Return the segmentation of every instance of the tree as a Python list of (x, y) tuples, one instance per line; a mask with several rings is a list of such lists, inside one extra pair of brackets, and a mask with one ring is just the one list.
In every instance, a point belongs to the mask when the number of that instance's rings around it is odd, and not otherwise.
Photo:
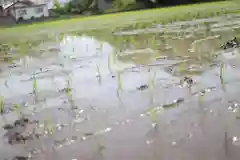
[(64, 6), (66, 7), (68, 11), (73, 12), (81, 13), (89, 9), (89, 8), (94, 2), (94, 0), (73, 0), (71, 1)]
[(60, 3), (59, 4), (58, 0), (54, 0), (53, 3), (54, 1), (54, 8), (58, 9), (61, 8)]

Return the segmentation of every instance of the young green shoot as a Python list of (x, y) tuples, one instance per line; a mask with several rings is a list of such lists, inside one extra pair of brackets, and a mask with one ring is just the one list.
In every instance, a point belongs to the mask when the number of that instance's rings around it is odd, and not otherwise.
[(21, 108), (19, 104), (14, 104), (13, 106), (13, 110), (17, 113), (19, 117), (23, 117), (22, 116)]
[(224, 63), (221, 63), (220, 68), (220, 77), (223, 78), (223, 75)]
[(154, 88), (154, 81), (156, 74), (155, 70), (152, 76), (151, 69), (149, 73), (148, 84), (149, 88), (152, 89)]
[(3, 115), (4, 111), (4, 102), (3, 97), (0, 96), (0, 113), (2, 116), (2, 118), (5, 124), (7, 124), (7, 120), (5, 118), (4, 113)]
[(33, 80), (33, 88), (32, 86), (33, 90), (32, 92), (34, 96), (34, 98), (36, 104), (38, 100), (37, 93), (37, 81), (34, 75)]
[(202, 105), (203, 105), (204, 101), (204, 98), (205, 92), (200, 92), (199, 99), (199, 104)]
[(155, 107), (157, 108), (153, 107), (150, 107), (146, 112), (147, 115), (149, 115), (152, 123), (152, 127), (156, 129), (157, 125), (157, 113), (160, 111), (161, 107)]
[(68, 103), (72, 106), (70, 107), (74, 107), (73, 99), (72, 96), (72, 92), (70, 84), (70, 80), (66, 80), (67, 84), (65, 89), (65, 93), (68, 100)]
[(35, 77), (34, 76), (33, 83), (33, 93), (36, 93), (37, 91), (37, 81)]
[(121, 74), (119, 70), (117, 73), (117, 77), (118, 87), (118, 91), (122, 90), (122, 85)]
[(156, 109), (152, 109), (150, 112), (150, 116), (152, 123), (156, 123), (157, 121), (157, 110)]
[(223, 91), (225, 91), (225, 85), (223, 77), (223, 74), (224, 70), (223, 72), (224, 68), (224, 63), (221, 63), (220, 68), (220, 80)]
[(46, 119), (45, 121), (44, 119), (44, 130), (45, 134), (53, 134), (54, 130), (53, 129), (53, 125), (50, 119)]

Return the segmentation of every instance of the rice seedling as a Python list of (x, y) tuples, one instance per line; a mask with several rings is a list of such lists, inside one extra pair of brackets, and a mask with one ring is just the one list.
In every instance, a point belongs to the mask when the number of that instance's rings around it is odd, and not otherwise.
[(64, 38), (65, 37), (64, 33), (60, 33), (58, 36), (58, 41), (61, 42)]
[(34, 75), (33, 84), (33, 93), (36, 94), (37, 92), (37, 81)]
[(134, 36), (131, 36), (130, 39), (131, 44), (136, 45), (136, 41)]
[(2, 96), (0, 96), (0, 113), (3, 114), (4, 112), (4, 101)]
[(19, 104), (14, 104), (13, 107), (13, 111), (16, 112), (20, 119), (21, 116), (22, 118), (23, 116), (21, 110), (21, 108)]
[(117, 79), (118, 87), (118, 91), (122, 90), (122, 80), (120, 71), (117, 71)]
[(152, 110), (151, 112), (150, 110), (150, 116), (152, 123), (152, 124), (156, 124), (157, 122), (157, 111), (156, 110)]
[(119, 89), (116, 90), (117, 97), (121, 104), (123, 104), (121, 97), (121, 95), (119, 94), (121, 94)]
[(0, 113), (5, 124), (7, 124), (6, 117), (5, 119), (4, 112), (5, 112), (4, 105), (4, 100), (2, 96), (0, 96)]
[(156, 76), (156, 72), (154, 70), (153, 76), (151, 72), (149, 72), (148, 85), (150, 89), (153, 89), (154, 87), (154, 81)]
[(71, 95), (71, 91), (70, 80), (68, 80), (70, 79), (66, 80), (66, 85), (65, 92), (67, 96), (70, 96)]
[(52, 135), (54, 133), (53, 124), (51, 120), (52, 119), (47, 119), (45, 120), (44, 121), (44, 133), (50, 135)]
[(33, 84), (32, 89), (33, 90), (32, 93), (34, 97), (34, 103), (36, 104), (38, 101), (37, 88), (37, 81), (35, 77), (35, 74), (33, 77), (33, 82), (32, 86)]
[(149, 109), (147, 109), (146, 114), (148, 114), (150, 117), (150, 119), (152, 123), (152, 127), (154, 127), (154, 129), (157, 125), (157, 114), (160, 110), (160, 107), (155, 107), (157, 108), (153, 107), (149, 107)]
[(223, 77), (223, 75), (224, 63), (221, 63), (220, 66), (220, 77)]
[(205, 92), (200, 92), (199, 97), (199, 104), (202, 105), (204, 104), (204, 98)]
[(220, 68), (220, 74), (219, 79), (220, 77), (221, 86), (224, 92), (225, 91), (226, 91), (225, 85), (223, 77), (223, 74), (224, 70), (223, 72), (224, 68), (224, 63), (221, 63)]
[(96, 64), (97, 70), (96, 76), (98, 80), (99, 84), (100, 86), (101, 84), (101, 77), (100, 68), (100, 64)]
[(226, 91), (225, 83), (223, 77), (220, 76), (221, 88), (222, 86), (223, 91)]
[(66, 86), (64, 92), (65, 90), (65, 94), (68, 100), (68, 102), (72, 108), (74, 107), (74, 103), (72, 95), (72, 91), (70, 83), (70, 82), (69, 78), (67, 81), (66, 79)]

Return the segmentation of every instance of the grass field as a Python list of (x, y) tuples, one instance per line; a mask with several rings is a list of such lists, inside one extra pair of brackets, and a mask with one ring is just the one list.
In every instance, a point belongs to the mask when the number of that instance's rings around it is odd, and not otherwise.
[(29, 35), (43, 33), (62, 32), (75, 31), (73, 30), (83, 31), (87, 30), (98, 29), (109, 28), (113, 30), (117, 28), (126, 26), (133, 25), (138, 28), (144, 24), (155, 23), (166, 23), (174, 21), (195, 19), (215, 16), (235, 13), (239, 13), (237, 4), (233, 2), (220, 2), (216, 3), (208, 3), (189, 5), (180, 6), (155, 9), (147, 10), (135, 11), (119, 13), (109, 14), (96, 16), (86, 17), (78, 17), (70, 19), (59, 20), (53, 21), (49, 21), (32, 24), (26, 25), (28, 24), (5, 28), (0, 28), (0, 37), (9, 38), (17, 36), (21, 33), (21, 36), (25, 35)]

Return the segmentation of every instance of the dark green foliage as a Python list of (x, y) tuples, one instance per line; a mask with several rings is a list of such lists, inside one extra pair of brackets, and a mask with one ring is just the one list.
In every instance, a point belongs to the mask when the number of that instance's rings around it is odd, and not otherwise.
[[(136, 9), (139, 4), (143, 5), (144, 6), (139, 8), (153, 8), (158, 7), (171, 6), (185, 4), (198, 3), (202, 2), (221, 1), (225, 1), (223, 0), (105, 0), (106, 2), (111, 3), (113, 8), (118, 11), (124, 10), (128, 9), (126, 10)], [(88, 11), (98, 13), (99, 10), (98, 5), (99, 3), (103, 3), (99, 1), (101, 0), (73, 0), (68, 3), (66, 3), (62, 8), (59, 4), (57, 0), (55, 0), (54, 6), (55, 6), (54, 12), (56, 13), (63, 14), (72, 14), (72, 13), (76, 14), (80, 14), (86, 11)]]
[(206, 2), (221, 1), (225, 1), (223, 0), (158, 0), (152, 1), (154, 0), (136, 0), (137, 2), (141, 2), (145, 4), (145, 5), (157, 7), (158, 6), (171, 6), (175, 5), (188, 4), (195, 3)]
[(83, 13), (83, 12), (91, 9), (91, 7), (95, 2), (95, 0), (73, 0), (68, 3), (64, 4), (65, 5), (61, 7), (58, 3), (57, 0), (55, 0), (55, 4), (54, 5), (55, 7), (54, 12), (56, 13), (63, 14), (67, 14), (72, 13), (79, 14)]

